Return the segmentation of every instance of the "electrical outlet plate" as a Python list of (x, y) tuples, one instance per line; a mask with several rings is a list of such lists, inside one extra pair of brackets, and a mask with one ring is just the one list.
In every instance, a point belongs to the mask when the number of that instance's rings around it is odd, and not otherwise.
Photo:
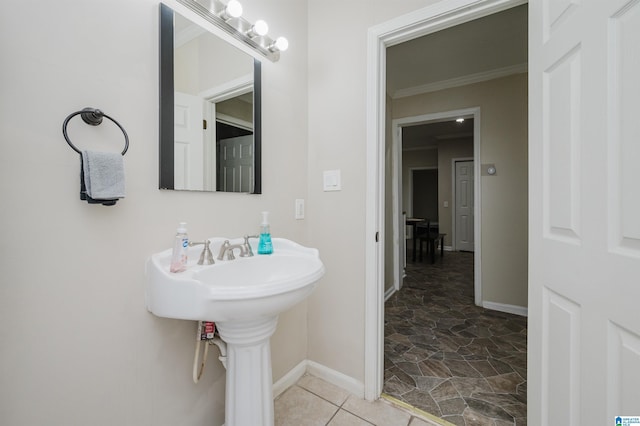
[(300, 219), (304, 219), (305, 211), (305, 206), (304, 199), (296, 199), (295, 202), (295, 219), (300, 220)]

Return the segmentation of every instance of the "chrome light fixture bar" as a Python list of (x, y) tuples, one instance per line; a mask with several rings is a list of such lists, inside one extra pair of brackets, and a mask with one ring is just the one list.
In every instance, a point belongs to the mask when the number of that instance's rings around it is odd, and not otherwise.
[(253, 24), (241, 17), (242, 11), (242, 7), (237, 0), (231, 0), (226, 4), (219, 0), (177, 0), (177, 2), (183, 5), (220, 29), (221, 29), (236, 39), (244, 43), (264, 56), (274, 62), (279, 60), (281, 52), (287, 49), (288, 43), (284, 37), (280, 37), (275, 40), (266, 35), (268, 28), (266, 22), (260, 20)]

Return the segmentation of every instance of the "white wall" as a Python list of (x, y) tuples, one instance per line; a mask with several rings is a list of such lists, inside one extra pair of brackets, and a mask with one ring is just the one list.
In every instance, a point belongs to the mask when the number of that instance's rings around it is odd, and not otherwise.
[[(437, 2), (436, 0), (407, 0), (400, 2), (377, 0), (325, 0), (309, 2), (308, 20), (309, 48), (309, 80), (308, 84), (309, 108), (309, 192), (308, 225), (311, 244), (319, 248), (327, 270), (323, 283), (309, 300), (309, 358), (362, 382), (364, 378), (365, 247), (366, 153), (366, 127), (367, 30), (372, 26)], [(342, 173), (342, 192), (322, 192), (322, 170), (340, 169)]]
[[(319, 248), (328, 271), (310, 300), (281, 315), (278, 330), (272, 340), (274, 381), (307, 357), (362, 382), (364, 378), (365, 211), (366, 183), (366, 34), (369, 27), (437, 2), (433, 0), (355, 0), (349, 1), (243, 0), (248, 19), (265, 18), (273, 30), (290, 38), (290, 48), (278, 63), (263, 62), (263, 92), (264, 196), (157, 191), (158, 161), (158, 0), (115, 0), (108, 2), (65, 0), (61, 2), (13, 3), (10, 12), (0, 15), (0, 49), (4, 66), (0, 68), (0, 187), (3, 237), (0, 241), (3, 277), (0, 292), (0, 422), (4, 424), (129, 425), (222, 424), (224, 371), (212, 360), (201, 384), (191, 383), (195, 323), (155, 318), (144, 309), (144, 262), (151, 253), (169, 247), (178, 220), (187, 220), (192, 238), (218, 235), (239, 236), (256, 228), (261, 210), (272, 210), (272, 232)], [(127, 198), (114, 207), (90, 206), (78, 200), (79, 158), (62, 140), (62, 119), (85, 106), (99, 107), (122, 122), (132, 142), (126, 158)], [(75, 119), (69, 129), (73, 139), (96, 148), (120, 149), (118, 135), (108, 124), (92, 129)], [(342, 169), (343, 191), (324, 193), (321, 188), (322, 170)], [(293, 220), (294, 198), (307, 198), (307, 220)], [(511, 166), (498, 164), (500, 174), (511, 170)], [(101, 146), (97, 139), (118, 140)]]
[[(197, 95), (207, 90), (221, 86), (239, 78), (252, 75), (254, 66), (253, 57), (221, 38), (209, 32), (205, 32), (183, 44), (174, 46), (174, 90), (182, 92)], [(224, 64), (220, 62), (221, 57), (225, 58)], [(212, 52), (218, 52), (220, 56), (215, 56)], [(179, 38), (179, 33), (174, 36)]]
[[(191, 379), (196, 323), (156, 318), (144, 309), (144, 264), (149, 255), (170, 246), (178, 221), (187, 221), (192, 239), (218, 235), (237, 236), (257, 230), (262, 209), (272, 211), (272, 234), (308, 243), (306, 221), (294, 221), (294, 199), (307, 197), (307, 60), (306, 3), (295, 0), (243, 0), (249, 19), (264, 17), (275, 31), (289, 37), (292, 46), (278, 63), (263, 62), (263, 184), (264, 196), (158, 191), (158, 0), (121, 0), (103, 1), (65, 0), (56, 2), (15, 2), (0, 15), (0, 94), (0, 180), (2, 237), (0, 241), (0, 423), (8, 425), (219, 425), (223, 423), (224, 371), (215, 357), (210, 358), (203, 380), (196, 386)], [(65, 116), (86, 106), (99, 107), (122, 123), (132, 142), (125, 158), (127, 197), (113, 207), (89, 205), (79, 200), (79, 156), (66, 145), (60, 129)], [(272, 341), (274, 381), (307, 357), (307, 306), (303, 303), (281, 316), (278, 330)], [(81, 148), (122, 150), (121, 136), (109, 122), (92, 129), (76, 117), (68, 127), (73, 141)]]

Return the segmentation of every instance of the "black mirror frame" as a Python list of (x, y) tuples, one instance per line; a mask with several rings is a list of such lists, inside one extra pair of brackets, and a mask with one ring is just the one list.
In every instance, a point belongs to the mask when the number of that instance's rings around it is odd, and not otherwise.
[[(161, 3), (160, 7), (159, 90), (159, 189), (175, 190), (174, 177), (174, 106), (175, 102), (174, 97), (174, 11), (166, 5)], [(261, 160), (262, 154), (261, 133), (261, 62), (254, 58), (254, 72), (253, 103), (254, 127), (253, 131), (254, 141), (254, 181), (252, 194), (261, 194)]]

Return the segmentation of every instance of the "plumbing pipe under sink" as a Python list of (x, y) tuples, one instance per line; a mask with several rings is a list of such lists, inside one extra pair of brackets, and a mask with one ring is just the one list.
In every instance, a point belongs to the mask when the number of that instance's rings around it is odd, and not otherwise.
[(226, 343), (217, 336), (212, 339), (206, 340), (204, 342), (206, 343), (199, 367), (198, 368), (201, 343), (202, 343), (204, 341), (198, 338), (194, 355), (193, 374), (193, 379), (194, 383), (198, 383), (204, 371), (204, 370), (208, 355), (209, 347), (215, 344), (219, 348), (220, 354), (218, 358), (226, 370), (227, 366), (227, 350)]

